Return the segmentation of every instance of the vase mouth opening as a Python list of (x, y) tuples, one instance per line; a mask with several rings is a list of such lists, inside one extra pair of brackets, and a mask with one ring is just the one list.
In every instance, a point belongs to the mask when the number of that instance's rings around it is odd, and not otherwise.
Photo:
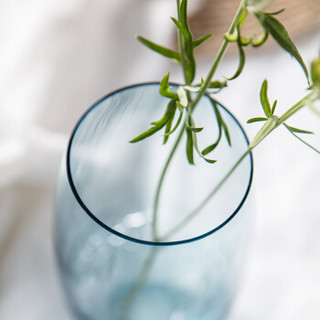
[[(159, 82), (147, 82), (128, 86), (122, 88), (114, 91), (104, 96), (91, 106), (80, 118), (76, 124), (71, 134), (67, 148), (66, 155), (66, 169), (68, 184), (76, 201), (81, 208), (98, 226), (116, 236), (129, 241), (140, 244), (154, 246), (171, 246), (184, 244), (194, 242), (213, 234), (226, 226), (238, 213), (246, 201), (252, 184), (253, 172), (253, 160), (251, 152), (247, 154), (248, 162), (248, 171), (245, 185), (240, 198), (233, 210), (229, 212), (227, 216), (212, 228), (203, 232), (184, 237), (171, 240), (164, 240), (156, 241), (152, 239), (145, 239), (130, 233), (128, 234), (120, 229), (115, 228), (113, 224), (110, 224), (103, 220), (89, 204), (86, 199), (80, 191), (75, 176), (75, 172), (78, 172), (79, 168), (73, 169), (73, 151), (76, 137), (80, 129), (83, 124), (91, 114), (94, 111), (104, 102), (120, 93), (141, 88), (151, 88), (159, 86)], [(249, 141), (244, 130), (236, 118), (227, 109), (217, 102), (219, 105), (232, 120), (243, 137), (247, 146), (249, 145)], [(170, 84), (174, 87), (178, 87), (178, 84)]]

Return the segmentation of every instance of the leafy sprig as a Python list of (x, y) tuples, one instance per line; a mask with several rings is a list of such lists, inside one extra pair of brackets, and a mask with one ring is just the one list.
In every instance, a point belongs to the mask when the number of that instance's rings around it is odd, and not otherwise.
[[(187, 0), (177, 0), (177, 18), (171, 17), (178, 31), (179, 45), (179, 52), (155, 43), (141, 36), (137, 37), (139, 41), (149, 48), (165, 57), (169, 58), (181, 65), (185, 79), (185, 85), (179, 87), (176, 92), (171, 90), (169, 80), (169, 73), (165, 75), (160, 84), (159, 92), (163, 96), (170, 99), (164, 114), (160, 120), (151, 123), (152, 127), (130, 141), (134, 143), (149, 137), (164, 128), (164, 136), (163, 143), (167, 143), (171, 135), (183, 124), (183, 129), (186, 133), (186, 153), (188, 162), (194, 165), (194, 151), (208, 163), (213, 163), (217, 160), (209, 159), (205, 156), (213, 150), (220, 144), (223, 131), (230, 145), (230, 138), (227, 127), (214, 104), (214, 100), (209, 95), (209, 90), (213, 88), (218, 92), (227, 86), (227, 82), (235, 79), (241, 75), (246, 61), (244, 48), (249, 45), (255, 48), (262, 46), (270, 36), (286, 51), (298, 61), (309, 82), (309, 74), (304, 62), (285, 28), (275, 16), (279, 15), (284, 9), (271, 13), (263, 12), (268, 1), (257, 4), (253, 1), (242, 1), (234, 20), (229, 30), (225, 35), (223, 44), (214, 64), (218, 65), (228, 44), (236, 43), (238, 48), (239, 62), (237, 69), (233, 76), (223, 81), (212, 80), (216, 66), (206, 80), (201, 79), (201, 84), (193, 85), (196, 69), (194, 50), (213, 35), (207, 34), (194, 40), (188, 21)], [(196, 126), (192, 114), (200, 97), (205, 95), (209, 98), (214, 110), (214, 115), (218, 125), (218, 136), (214, 142), (200, 152), (197, 136), (204, 128)], [(271, 106), (267, 94), (267, 81), (262, 84), (260, 92), (260, 101), (266, 117), (257, 117), (250, 119), (248, 123), (259, 122), (267, 122), (263, 130), (267, 132), (274, 130), (279, 124), (277, 118), (274, 114), (277, 103), (275, 100)], [(260, 24), (263, 30), (262, 34), (257, 39), (254, 34), (249, 36), (243, 36), (243, 28), (249, 12), (253, 14)], [(292, 134), (309, 132), (306, 130), (298, 129), (283, 123)], [(196, 100), (192, 100), (191, 92), (197, 93)], [(175, 124), (173, 124), (177, 109), (179, 113)], [(313, 71), (312, 76), (313, 82), (317, 72)], [(187, 114), (183, 122), (183, 114)]]
[(267, 94), (268, 85), (267, 80), (264, 80), (260, 92), (260, 102), (264, 113), (266, 117), (257, 117), (249, 119), (246, 123), (265, 122), (264, 125), (250, 144), (248, 148), (252, 149), (256, 146), (268, 135), (275, 129), (280, 125), (284, 125), (286, 129), (303, 143), (317, 152), (320, 153), (316, 148), (312, 146), (296, 134), (314, 134), (311, 131), (297, 128), (286, 124), (285, 120), (288, 118), (285, 114), (290, 113), (290, 110), (294, 110), (294, 114), (296, 112), (311, 101), (317, 100), (319, 97), (312, 92), (309, 94), (286, 112), (282, 117), (275, 116), (274, 114), (277, 103), (277, 100), (273, 101), (272, 108)]
[[(282, 125), (300, 140), (318, 152), (317, 150), (300, 138), (300, 134), (313, 134), (309, 131), (297, 128), (287, 124), (287, 120), (302, 108), (307, 105), (320, 114), (314, 103), (320, 96), (320, 58), (312, 66), (311, 74), (312, 84), (310, 85), (309, 73), (300, 54), (285, 28), (276, 17), (281, 14), (283, 10), (271, 13), (265, 12), (266, 5), (271, 1), (242, 0), (231, 24), (225, 36), (206, 78), (201, 80), (199, 84), (193, 84), (196, 72), (195, 49), (211, 37), (211, 33), (194, 40), (188, 21), (187, 0), (177, 0), (177, 18), (171, 18), (177, 29), (179, 44), (179, 51), (174, 50), (155, 43), (139, 35), (138, 40), (146, 46), (159, 54), (176, 62), (182, 67), (185, 83), (173, 91), (170, 85), (169, 74), (165, 75), (160, 84), (159, 93), (169, 99), (166, 109), (161, 119), (151, 123), (151, 127), (129, 142), (137, 142), (150, 136), (163, 129), (163, 143), (167, 142), (170, 136), (177, 131), (176, 139), (163, 169), (157, 186), (154, 203), (153, 222), (153, 236), (155, 241), (159, 240), (157, 229), (157, 220), (161, 190), (167, 170), (183, 136), (186, 135), (186, 154), (189, 164), (195, 164), (195, 152), (201, 158), (210, 163), (216, 163), (215, 159), (207, 158), (207, 155), (215, 150), (221, 142), (224, 136), (229, 145), (231, 145), (231, 138), (227, 127), (211, 94), (219, 92), (228, 86), (228, 82), (237, 78), (242, 74), (246, 62), (245, 49), (249, 45), (255, 48), (261, 47), (271, 37), (287, 52), (296, 60), (303, 70), (309, 84), (310, 92), (304, 97), (280, 116), (275, 115), (277, 99), (271, 104), (268, 97), (268, 84), (266, 79), (263, 83), (260, 92), (260, 100), (264, 116), (260, 116), (249, 119), (247, 123), (265, 122), (249, 145), (248, 149), (234, 165), (226, 175), (208, 195), (197, 208), (192, 211), (181, 225), (199, 212), (248, 154), (268, 136), (273, 130)], [(210, 100), (218, 130), (218, 134), (214, 141), (201, 151), (198, 144), (198, 134), (204, 134), (205, 128), (196, 126), (193, 113), (199, 102), (204, 97)], [(238, 46), (239, 63), (233, 76), (222, 81), (214, 79), (215, 73), (228, 48), (233, 42)], [(243, 28), (249, 13), (255, 17), (262, 28), (262, 33), (258, 36), (254, 35), (244, 36)]]

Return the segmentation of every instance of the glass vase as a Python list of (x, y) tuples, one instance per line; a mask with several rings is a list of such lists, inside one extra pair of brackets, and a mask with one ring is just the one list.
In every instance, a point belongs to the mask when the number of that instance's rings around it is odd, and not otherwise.
[[(186, 137), (182, 138), (168, 166), (159, 195), (159, 201), (155, 206), (155, 194), (165, 165), (179, 133), (173, 133), (167, 143), (163, 144), (163, 131), (137, 143), (128, 142), (150, 126), (150, 122), (160, 119), (169, 101), (158, 93), (159, 83), (148, 83), (128, 87), (109, 94), (96, 103), (81, 117), (73, 132), (62, 164), (57, 191), (56, 208), (55, 238), (59, 267), (65, 292), (77, 319), (105, 320), (225, 320), (237, 289), (246, 250), (247, 237), (250, 226), (250, 204), (248, 196), (252, 178), (252, 158), (250, 153), (198, 213), (194, 211), (210, 193), (247, 149), (248, 141), (244, 131), (232, 114), (219, 103), (215, 103), (230, 135), (231, 145), (218, 127), (212, 104), (207, 97), (203, 98), (194, 111), (194, 119), (197, 127), (204, 127), (203, 132), (197, 134), (199, 145), (206, 147), (221, 134), (221, 142), (211, 155), (218, 162), (211, 164), (195, 156), (195, 165), (188, 164), (185, 153)], [(157, 206), (157, 221), (153, 224), (155, 207)], [(157, 228), (157, 238), (153, 231)]]

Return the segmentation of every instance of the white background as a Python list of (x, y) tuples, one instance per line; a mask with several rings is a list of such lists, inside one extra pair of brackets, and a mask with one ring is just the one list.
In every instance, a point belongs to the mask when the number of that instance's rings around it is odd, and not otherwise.
[[(119, 0), (115, 1), (57, 0), (1, 0), (0, 5), (0, 304), (0, 319), (12, 320), (72, 319), (63, 300), (57, 277), (53, 247), (53, 201), (58, 167), (72, 127), (84, 110), (100, 97), (121, 86), (152, 80), (159, 81), (170, 69), (173, 81), (181, 79), (176, 67), (141, 46), (134, 38), (135, 34), (141, 34), (164, 44), (169, 43), (172, 25), (168, 17), (175, 14), (175, 1), (163, 0)], [(320, 272), (320, 201), (320, 157), (291, 136), (284, 128), (271, 135), (254, 153), (255, 173), (253, 190), (255, 198), (254, 229), (245, 271), (241, 275), (242, 285), (230, 315), (230, 320), (320, 319)], [(251, 139), (259, 128), (259, 124), (245, 125), (247, 118), (263, 115), (259, 104), (259, 89), (264, 78), (268, 78), (270, 98), (279, 100), (279, 114), (303, 96), (307, 85), (303, 73), (297, 63), (274, 45), (265, 51), (249, 52), (245, 73), (217, 98), (237, 116)], [(308, 65), (320, 49), (319, 29), (297, 41), (298, 48)], [(306, 109), (299, 113), (289, 124), (319, 132), (320, 119)], [(237, 57), (228, 55), (217, 75), (231, 76), (237, 65)], [(198, 77), (205, 76), (210, 61), (201, 61)], [(320, 138), (317, 134), (309, 140), (320, 148)]]

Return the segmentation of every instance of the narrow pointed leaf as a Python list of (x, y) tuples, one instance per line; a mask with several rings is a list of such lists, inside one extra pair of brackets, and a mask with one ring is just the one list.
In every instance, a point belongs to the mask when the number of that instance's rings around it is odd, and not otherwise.
[(185, 107), (178, 102), (180, 101), (176, 101), (176, 104), (180, 112), (184, 112), (182, 111), (187, 107)]
[(186, 26), (188, 22), (187, 11), (187, 0), (182, 0), (180, 4), (179, 13), (179, 21), (185, 26)]
[(271, 114), (273, 115), (277, 104), (277, 100), (275, 100), (271, 109)]
[(170, 132), (173, 120), (173, 116), (171, 117), (170, 117), (166, 123), (165, 128), (165, 133), (163, 141), (163, 145), (164, 144), (168, 141), (169, 137), (169, 134), (166, 134)]
[(187, 0), (182, 0), (180, 4), (178, 18), (179, 23), (177, 23), (173, 20), (176, 24), (182, 36), (183, 40), (183, 50), (184, 54), (181, 58), (183, 62), (182, 63), (184, 67), (184, 72), (187, 85), (190, 85), (194, 79), (196, 67), (194, 55), (194, 51), (193, 40), (192, 34), (188, 24), (187, 7)]
[(220, 141), (220, 139), (218, 139), (215, 143), (209, 146), (202, 151), (202, 153), (204, 156), (208, 154), (214, 150), (218, 145)]
[(252, 118), (247, 121), (248, 124), (251, 123), (266, 121), (268, 120), (267, 118), (263, 117), (254, 117), (256, 118)]
[(189, 164), (194, 164), (193, 146), (193, 135), (191, 130), (187, 129), (186, 128), (187, 136), (186, 151), (187, 157)]
[(231, 139), (230, 134), (228, 128), (221, 115), (217, 105), (214, 99), (212, 99), (208, 94), (207, 96), (212, 106), (215, 114), (219, 129), (219, 133), (218, 142), (220, 142), (220, 138), (222, 131), (222, 129), (224, 133), (226, 138), (229, 145), (230, 147), (231, 145)]
[(308, 80), (309, 80), (309, 76), (308, 71), (300, 54), (285, 28), (273, 15), (275, 14), (266, 14), (262, 12), (255, 12), (255, 14), (258, 19), (265, 30), (270, 33), (270, 34), (279, 45), (296, 59), (301, 66)]
[(184, 25), (179, 21), (173, 17), (171, 18), (173, 22), (174, 22), (178, 29), (182, 34), (184, 38), (187, 38), (188, 36), (188, 31)]
[(268, 99), (267, 93), (267, 89), (268, 85), (266, 80), (265, 79), (261, 87), (260, 94), (260, 101), (264, 112), (267, 117), (267, 118), (271, 117), (271, 108), (270, 103)]
[(181, 57), (180, 53), (165, 47), (157, 44), (141, 36), (137, 36), (137, 39), (146, 46), (152, 50), (162, 55), (175, 61), (180, 64), (181, 64)]
[(171, 128), (172, 124), (175, 114), (175, 112), (177, 108), (176, 104), (174, 100), (173, 100), (169, 103), (168, 108), (169, 109), (168, 111), (169, 115), (167, 120), (165, 124), (165, 133), (163, 143), (164, 144), (168, 141), (169, 135), (171, 131)]
[(243, 23), (244, 23), (247, 16), (247, 12), (248, 13), (246, 9), (244, 9), (241, 14), (237, 22), (237, 27), (240, 28), (242, 27)]
[(141, 134), (137, 136), (137, 137), (129, 141), (131, 143), (135, 143), (145, 139), (149, 137), (158, 131), (161, 130), (164, 125), (164, 124), (161, 126), (154, 126), (149, 129)]
[(173, 128), (173, 129), (166, 133), (165, 134), (164, 136), (168, 136), (172, 134), (174, 132), (175, 132), (181, 122), (182, 117), (183, 113), (184, 112), (180, 112), (179, 116), (175, 125)]
[(268, 32), (264, 29), (263, 33), (257, 38), (257, 40), (251, 42), (251, 45), (256, 48), (259, 47), (264, 44), (267, 40), (269, 36), (269, 32)]
[(180, 33), (181, 33), (183, 40), (183, 44), (184, 54), (182, 58), (181, 56), (181, 62), (182, 60), (184, 61), (180, 63), (185, 66), (185, 70), (186, 82), (187, 84), (191, 84), (194, 78), (195, 74), (195, 60), (193, 51), (194, 49), (192, 35), (190, 30), (188, 26), (183, 24), (179, 21), (174, 18), (172, 18), (178, 28)]
[(213, 81), (209, 84), (208, 88), (213, 89), (221, 89), (227, 87), (227, 81)]
[(231, 78), (226, 78), (229, 80), (233, 80), (237, 78), (241, 73), (244, 67), (245, 63), (245, 54), (241, 44), (240, 40), (239, 38), (237, 42), (239, 53), (239, 63), (238, 68), (236, 72)]
[(167, 106), (165, 113), (161, 119), (155, 122), (152, 122), (151, 124), (156, 126), (160, 126), (163, 127), (165, 123), (169, 120), (173, 113), (173, 115), (174, 115), (176, 108), (176, 102), (173, 98), (172, 100), (170, 100)]
[(162, 80), (160, 84), (160, 86), (159, 91), (162, 96), (167, 97), (173, 99), (178, 99), (178, 94), (173, 92), (170, 90), (169, 79), (169, 74), (168, 72)]
[(300, 129), (290, 126), (286, 124), (284, 124), (286, 128), (290, 130), (291, 132), (305, 134), (313, 134), (313, 132), (305, 130)]
[(320, 154), (320, 150), (314, 147), (310, 144), (298, 136), (295, 132), (291, 130), (291, 128), (284, 123), (284, 126), (288, 129), (291, 134), (304, 144), (319, 154)]
[(176, 100), (172, 99), (173, 100), (170, 100), (168, 104), (165, 112), (161, 119), (157, 121), (151, 123), (152, 127), (139, 135), (135, 138), (129, 141), (130, 143), (134, 143), (140, 141), (149, 137), (155, 133), (163, 128), (170, 119), (173, 119), (175, 112), (176, 108)]
[(285, 8), (279, 10), (278, 11), (266, 13), (269, 15), (273, 16), (281, 14), (284, 10), (285, 12)]
[(198, 133), (200, 132), (205, 128), (201, 127), (193, 127), (187, 124), (186, 123), (186, 127), (193, 132)]
[(222, 123), (222, 127), (227, 140), (229, 146), (231, 146), (231, 139), (229, 131), (227, 126), (223, 120)]
[(221, 139), (222, 134), (221, 127), (219, 127), (219, 134), (217, 140), (212, 144), (205, 148), (202, 152), (202, 153), (204, 156), (213, 151), (218, 145)]
[(193, 47), (195, 48), (197, 47), (207, 40), (211, 37), (212, 37), (212, 34), (210, 33), (208, 34), (207, 34), (193, 41)]
[[(215, 163), (216, 161), (217, 160), (207, 158), (202, 154), (198, 146), (197, 140), (197, 136), (195, 131), (191, 130), (192, 138), (192, 140), (194, 148), (195, 149), (199, 156), (207, 162), (211, 164)], [(195, 125), (193, 120), (190, 116), (189, 122), (191, 127), (194, 127)], [(189, 125), (188, 123), (187, 125)]]

